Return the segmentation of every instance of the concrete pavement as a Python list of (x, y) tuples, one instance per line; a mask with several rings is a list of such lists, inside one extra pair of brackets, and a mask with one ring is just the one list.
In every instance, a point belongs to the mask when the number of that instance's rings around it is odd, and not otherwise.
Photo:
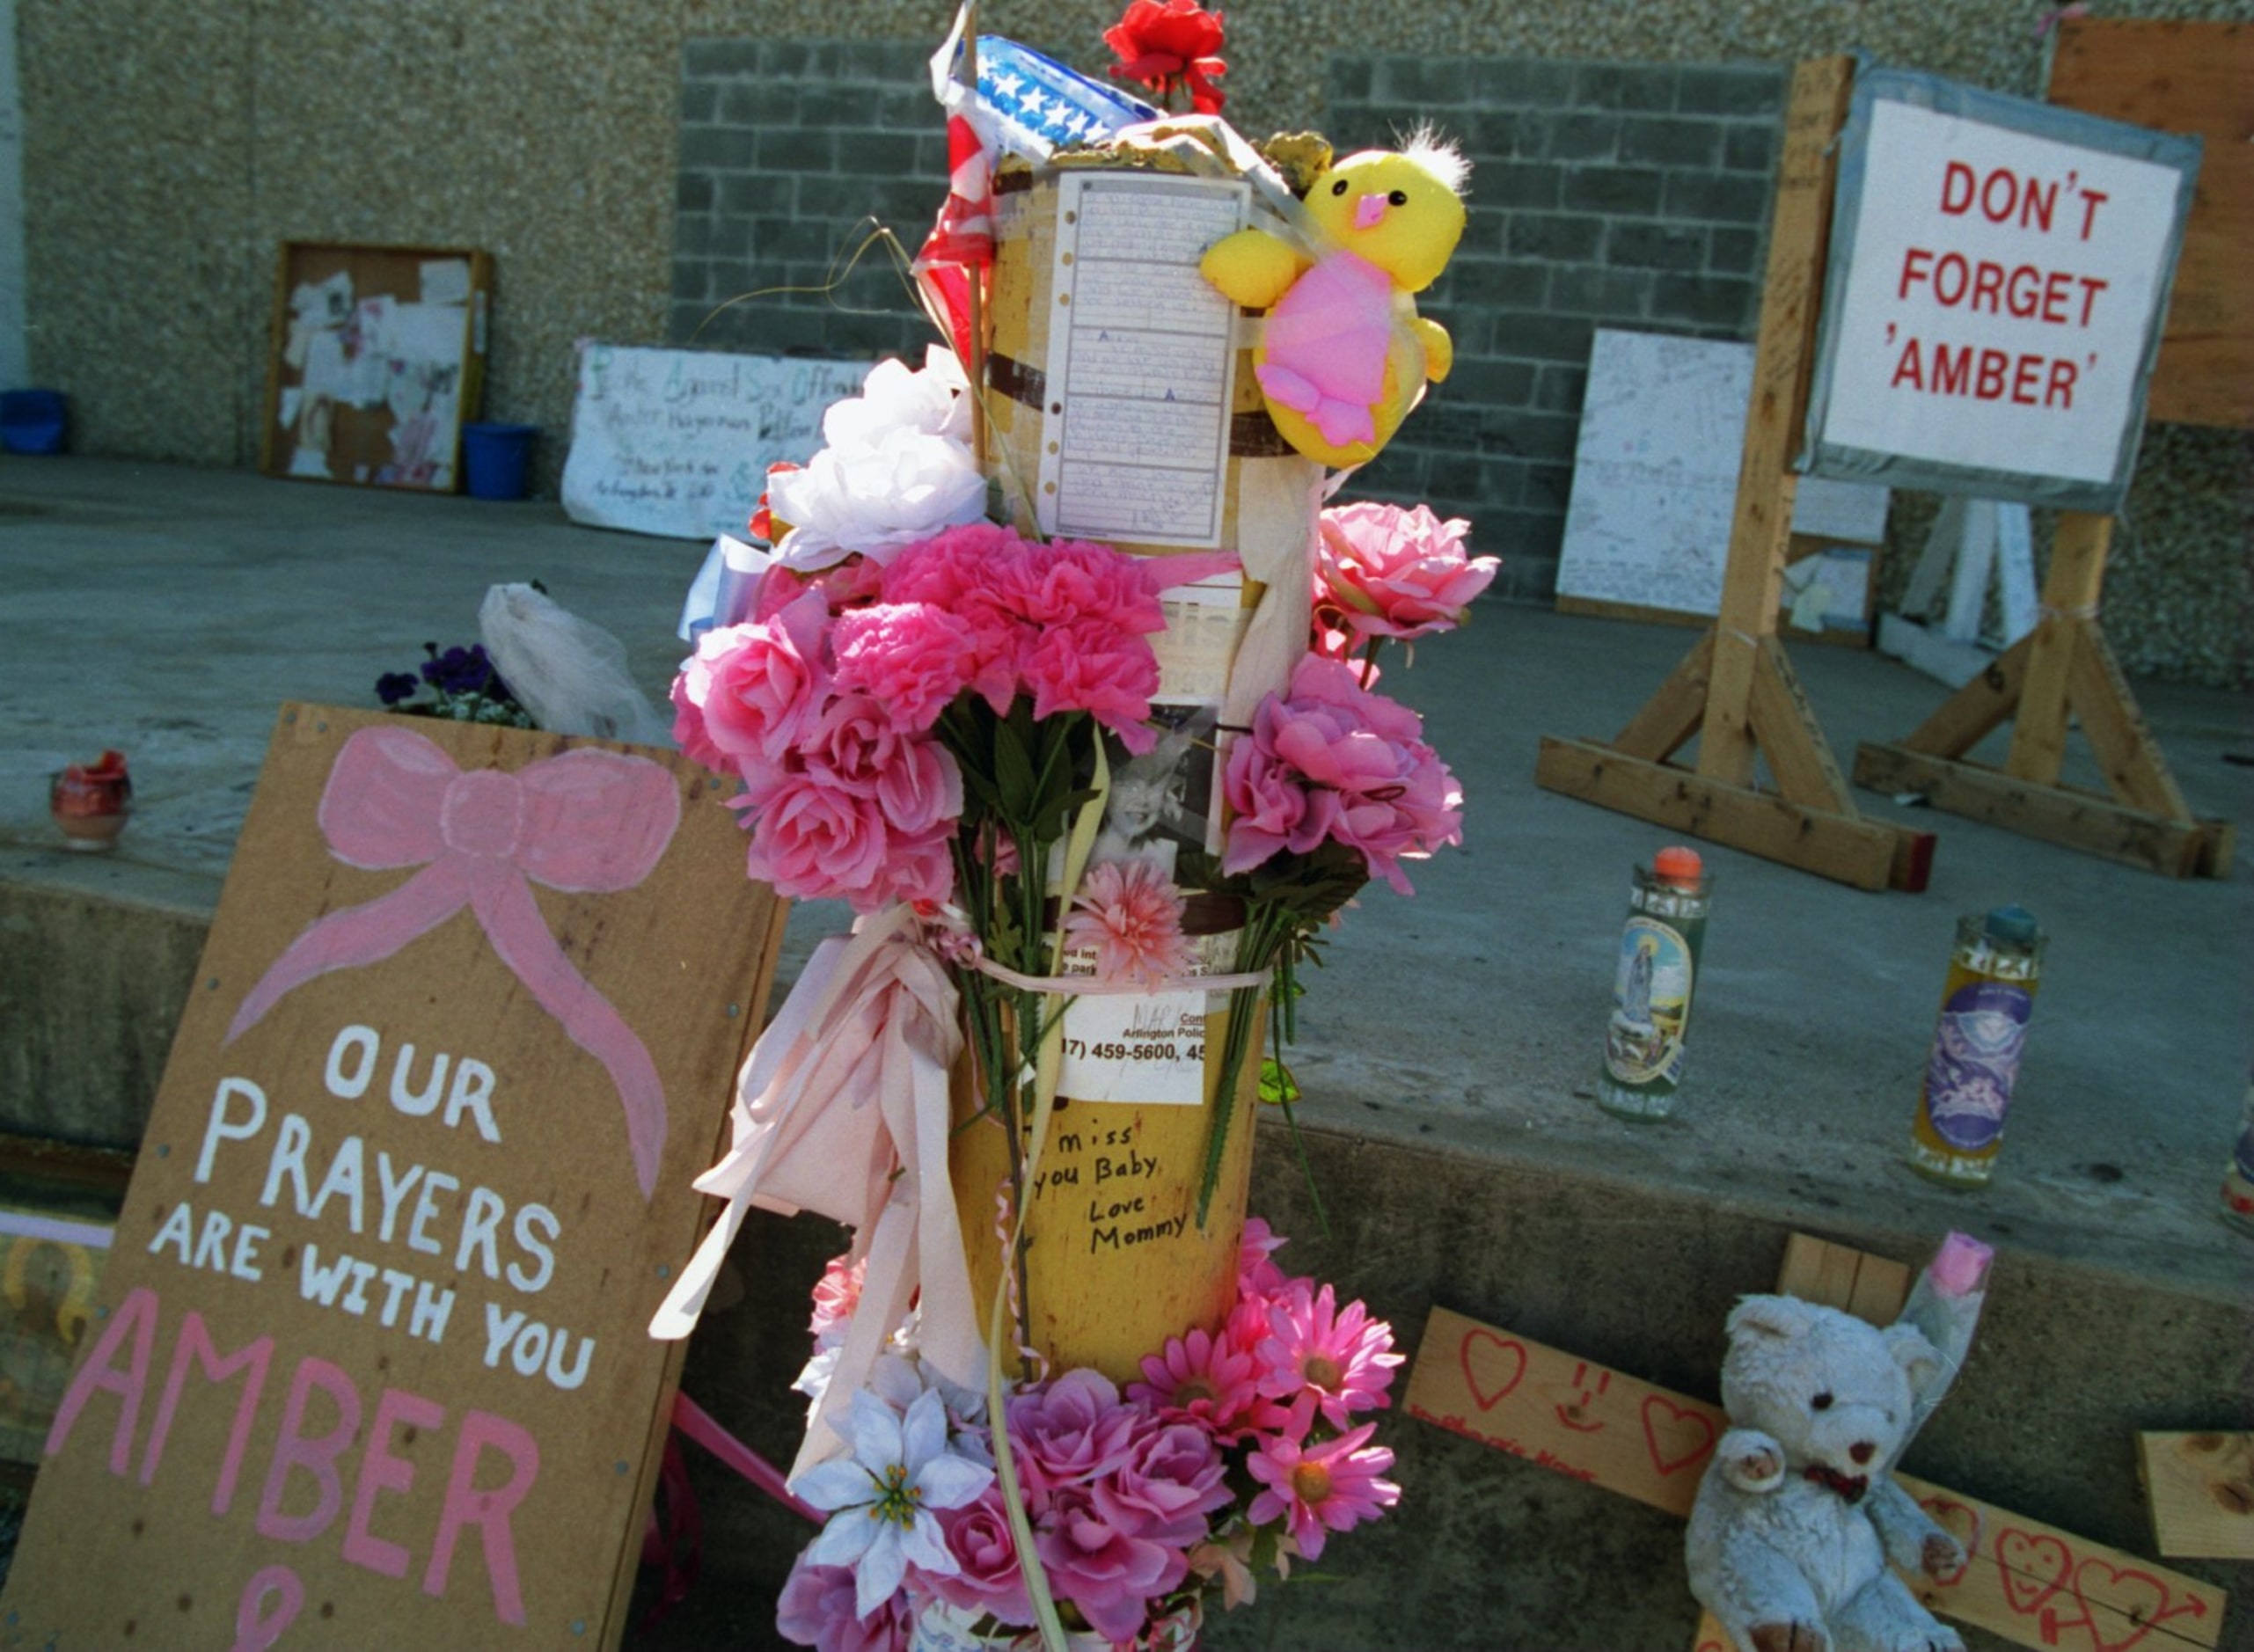
[[(2004, 1252), (1989, 1323), (1965, 1380), (1912, 1458), (1914, 1470), (2118, 1546), (2147, 1546), (2133, 1475), (2133, 1428), (2247, 1428), (2254, 1246), (2214, 1217), (2214, 1193), (2247, 1079), (2250, 867), (2220, 881), (2176, 882), (1946, 815), (1917, 815), (1941, 836), (1928, 892), (1870, 895), (1708, 844), (1718, 885), (1678, 1117), (1640, 1128), (1603, 1115), (1590, 1099), (1629, 866), (1669, 839), (1661, 830), (1537, 790), (1531, 775), (1542, 734), (1609, 735), (1647, 698), (1696, 633), (1489, 603), (1387, 685), (1416, 705), (1467, 794), (1465, 846), (1416, 868), (1416, 899), (1367, 891), (1312, 979), (1295, 1070), (1333, 1238), (1321, 1240), (1279, 1130), (1264, 1133), (1255, 1202), (1297, 1239), (1290, 1259), (1369, 1297), (1409, 1341), (1439, 1303), (1671, 1385), (1709, 1395), (1729, 1300), (1769, 1283), (1784, 1235), (1797, 1225), (1916, 1261), (1953, 1225)], [(624, 640), (642, 685), (660, 695), (679, 653), (671, 622), (702, 547), (575, 528), (553, 505), (415, 497), (128, 462), (0, 457), (0, 1110), (8, 1128), (117, 1144), (135, 1138), (280, 700), (370, 705), (379, 672), (412, 669), (424, 641), (467, 642), (487, 585), (528, 578)], [(1214, 1645), (1684, 1645), (1689, 1632), (1669, 1522), (1396, 1415), (1387, 1426), (1412, 1499), (1400, 1517), (1336, 1551), (1337, 1585), (1292, 1590), (1216, 1633)], [(1996, 1185), (1961, 1195), (1919, 1181), (1901, 1160), (1957, 914), (2016, 899), (2052, 932), (2048, 964)], [(743, 1307), (709, 1320), (691, 1363), (691, 1389), (753, 1433), (787, 1429), (804, 1286), (837, 1236), (777, 1224), (752, 1231), (777, 1259)], [(789, 1519), (701, 1472), (715, 1531), (705, 1589), (648, 1645), (758, 1638)], [(2141, 704), (2197, 812), (2254, 823), (2254, 737), (2241, 696), (2140, 683)], [(1792, 657), (1843, 765), (1860, 739), (1899, 739), (1945, 691), (1884, 657), (1810, 645)], [(113, 744), (132, 759), (139, 811), (114, 855), (62, 854), (46, 816), (46, 775)], [(785, 976), (840, 914), (809, 905), (794, 914)], [(2186, 1561), (2182, 1568), (2243, 1585), (2250, 1568)]]

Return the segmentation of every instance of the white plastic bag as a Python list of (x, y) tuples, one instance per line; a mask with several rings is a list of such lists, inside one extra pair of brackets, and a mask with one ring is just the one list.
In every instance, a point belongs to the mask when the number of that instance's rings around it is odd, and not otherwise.
[(479, 607), (479, 624), (484, 647), (504, 681), (543, 730), (663, 747), (673, 746), (670, 725), (631, 680), (624, 646), (611, 632), (575, 616), (530, 585), (519, 583), (492, 586)]

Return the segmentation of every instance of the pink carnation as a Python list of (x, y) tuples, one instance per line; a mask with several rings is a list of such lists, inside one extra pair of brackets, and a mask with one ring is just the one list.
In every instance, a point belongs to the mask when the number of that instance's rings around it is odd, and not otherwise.
[(973, 631), (965, 620), (928, 603), (875, 604), (839, 615), (832, 634), (838, 685), (843, 691), (864, 692), (881, 704), (896, 726), (905, 733), (920, 734), (929, 729), (969, 682)]
[(1273, 1259), (1275, 1253), (1289, 1241), (1275, 1233), (1262, 1217), (1247, 1217), (1240, 1239), (1239, 1256), (1239, 1290), (1241, 1297), (1269, 1297), (1279, 1292), (1286, 1277)]
[(1399, 1501), (1400, 1488), (1379, 1477), (1394, 1465), (1394, 1454), (1387, 1448), (1366, 1445), (1375, 1425), (1368, 1423), (1327, 1441), (1308, 1446), (1284, 1436), (1264, 1441), (1245, 1466), (1262, 1487), (1248, 1508), (1248, 1518), (1257, 1525), (1284, 1517), (1288, 1533), (1304, 1558), (1319, 1559), (1328, 1532), (1343, 1531), (1373, 1517)]
[(1300, 661), (1284, 699), (1270, 694), (1256, 713), (1252, 735), (1233, 743), (1225, 775), (1226, 796), (1236, 816), (1228, 831), (1223, 870), (1232, 875), (1259, 866), (1278, 852), (1309, 853), (1330, 840), (1359, 852), (1369, 872), (1405, 895), (1413, 891), (1398, 862), (1460, 840), (1460, 791), (1453, 776), (1423, 739), (1420, 719), (1409, 709), (1362, 687), (1346, 665), (1312, 654)]
[(1104, 981), (1135, 980), (1154, 987), (1167, 977), (1189, 975), (1195, 961), (1182, 929), (1182, 901), (1167, 875), (1151, 860), (1131, 858), (1098, 862), (1088, 867), (1065, 924), (1067, 944), (1094, 950), (1096, 976)]
[(812, 1292), (813, 1312), (809, 1327), (817, 1351), (841, 1344), (859, 1303), (866, 1270), (866, 1258), (850, 1262), (847, 1254), (831, 1259)]
[(1351, 1414), (1387, 1406), (1393, 1370), (1403, 1357), (1394, 1350), (1389, 1324), (1372, 1319), (1358, 1299), (1340, 1311), (1331, 1285), (1325, 1283), (1311, 1297), (1303, 1290), (1270, 1308), (1270, 1335), (1258, 1347), (1259, 1391), (1270, 1398), (1296, 1402), (1310, 1396), (1331, 1426), (1344, 1429)]
[(1490, 584), (1500, 565), (1496, 557), (1467, 558), (1462, 542), (1470, 524), (1463, 519), (1439, 520), (1422, 504), (1408, 510), (1389, 504), (1358, 502), (1322, 511), (1316, 562), (1315, 609), (1319, 624), (1336, 624), (1361, 640), (1379, 636), (1409, 640), (1452, 629), (1461, 623), (1469, 603)]
[(812, 725), (825, 704), (830, 674), (823, 658), (828, 608), (818, 595), (808, 592), (766, 620), (707, 631), (681, 672), (675, 704), (693, 706), (702, 718), (702, 738), (721, 753), (754, 764), (775, 759)]
[(1131, 754), (1145, 754), (1156, 745), (1157, 733), (1148, 725), (1150, 696), (1159, 689), (1159, 669), (1154, 654), (1145, 638), (1093, 618), (1052, 626), (1043, 631), (1019, 663), (1021, 688), (1032, 694), (1034, 716), (1043, 720), (1063, 712), (1085, 711), (1117, 736)]
[(913, 1611), (904, 1591), (896, 1592), (865, 1619), (857, 1616), (855, 1605), (856, 1579), (849, 1567), (809, 1565), (802, 1553), (785, 1583), (777, 1604), (776, 1624), (782, 1637), (796, 1645), (816, 1648), (818, 1652), (907, 1652), (913, 1636)]

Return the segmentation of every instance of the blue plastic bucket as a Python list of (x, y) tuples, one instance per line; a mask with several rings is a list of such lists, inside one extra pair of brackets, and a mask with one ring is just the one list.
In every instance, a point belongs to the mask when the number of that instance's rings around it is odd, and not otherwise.
[(526, 497), (530, 488), (531, 457), (538, 426), (502, 423), (469, 423), (461, 428), (467, 491), (473, 497), (489, 500), (520, 500)]
[(0, 448), (16, 454), (50, 455), (63, 452), (67, 429), (67, 406), (62, 391), (47, 389), (27, 389), (0, 392)]

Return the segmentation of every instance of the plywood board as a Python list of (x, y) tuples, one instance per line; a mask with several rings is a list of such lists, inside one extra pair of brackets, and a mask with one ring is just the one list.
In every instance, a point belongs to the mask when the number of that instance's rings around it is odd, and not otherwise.
[(348, 245), (292, 241), (282, 246), (277, 268), (271, 355), (260, 445), (261, 470), (278, 477), (447, 493), (458, 490), (460, 426), (479, 415), (493, 267), (488, 253), (471, 249)]
[(2147, 410), (2154, 420), (2254, 429), (2254, 282), (2246, 279), (2250, 256), (2254, 256), (2254, 26), (2243, 22), (2168, 21), (2066, 17), (2060, 23), (2048, 91), (2051, 102), (2122, 121), (2202, 136), (2206, 146)]
[[(1709, 618), (1718, 611), (1754, 370), (1753, 346), (1599, 328), (1592, 343), (1573, 482), (1557, 576), (1560, 602), (1614, 603), (1623, 618), (1644, 609)], [(1818, 541), (1874, 545), (1883, 541), (1890, 497), (1886, 488), (1803, 478), (1793, 509), (1793, 531)]]
[(707, 1205), (689, 1186), (716, 1151), (735, 1069), (759, 1013), (780, 928), (780, 903), (743, 877), (740, 837), (711, 777), (672, 754), (504, 729), (293, 705), (284, 707), (173, 1048), (93, 1309), (95, 1328), (58, 1414), (0, 1613), (0, 1645), (616, 1645), (681, 1350), (648, 1338), (646, 1323), (697, 1239)]
[[(1410, 1414), (1529, 1461), (1681, 1516), (1687, 1516), (1714, 1443), (1729, 1424), (1720, 1407), (1676, 1393), (1497, 1327), (1436, 1307), (1420, 1341), (1404, 1401)], [(1965, 1567), (1946, 1582), (1906, 1579), (1929, 1609), (2026, 1647), (2095, 1652), (2215, 1647), (2221, 1644), (2227, 1597), (2221, 1590), (1906, 1474), (1899, 1482), (1969, 1548)], [(1849, 1287), (1884, 1298), (1886, 1282), (1876, 1278)]]

